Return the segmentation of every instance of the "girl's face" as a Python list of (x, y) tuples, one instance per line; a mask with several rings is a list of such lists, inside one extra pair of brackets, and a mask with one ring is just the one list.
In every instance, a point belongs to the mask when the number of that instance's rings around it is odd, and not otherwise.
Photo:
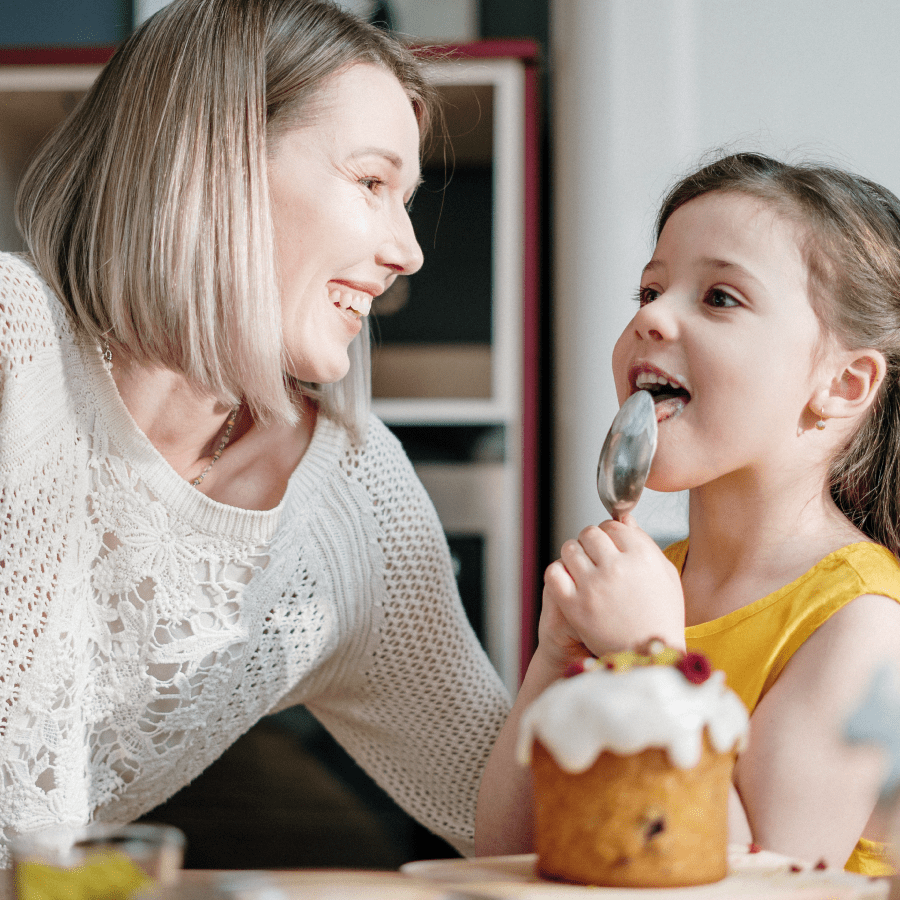
[(640, 308), (615, 345), (613, 365), (619, 402), (645, 386), (655, 393), (660, 442), (648, 485), (657, 490), (687, 490), (733, 473), (757, 474), (785, 464), (796, 449), (798, 426), (824, 371), (816, 363), (823, 346), (821, 328), (809, 301), (807, 268), (801, 255), (796, 226), (764, 203), (745, 194), (720, 192), (703, 195), (683, 205), (669, 218), (641, 278)]
[(396, 77), (376, 65), (357, 64), (336, 75), (325, 89), (311, 121), (280, 136), (269, 159), (268, 178), (281, 297), (284, 344), (289, 355), (289, 373), (303, 381), (327, 383), (343, 378), (349, 367), (348, 347), (361, 328), (361, 317), (368, 314), (373, 298), (383, 292), (400, 273), (409, 274), (419, 269), (423, 260), (406, 208), (420, 180), (418, 126), (410, 101)]

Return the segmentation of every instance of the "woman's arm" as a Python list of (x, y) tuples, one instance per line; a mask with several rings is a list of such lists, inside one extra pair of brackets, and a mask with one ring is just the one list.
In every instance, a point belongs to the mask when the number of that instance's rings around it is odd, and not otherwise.
[(738, 759), (734, 779), (756, 843), (770, 850), (815, 862), (823, 858), (830, 866), (842, 869), (861, 835), (877, 840), (886, 836), (865, 831), (875, 806), (885, 771), (883, 754), (877, 747), (848, 744), (844, 737), (844, 724), (862, 699), (874, 672), (887, 659), (900, 661), (900, 604), (884, 596), (864, 595), (852, 601), (827, 620), (792, 656), (780, 676), (753, 713), (748, 746)]

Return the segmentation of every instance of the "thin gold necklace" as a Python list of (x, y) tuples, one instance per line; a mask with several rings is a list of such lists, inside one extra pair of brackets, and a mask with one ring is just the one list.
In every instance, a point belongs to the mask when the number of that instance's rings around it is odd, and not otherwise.
[(218, 460), (226, 448), (230, 440), (240, 407), (239, 405), (233, 408), (227, 421), (225, 431), (222, 439), (212, 457), (210, 462), (199, 476), (189, 483), (195, 487), (199, 485), (213, 466)]
[[(194, 488), (201, 483), (212, 467), (219, 459), (229, 443), (240, 407), (239, 403), (232, 410), (227, 422), (223, 437), (212, 457), (210, 462), (199, 476), (190, 482)], [(102, 363), (108, 374), (112, 377), (113, 356), (109, 342), (104, 339), (101, 350)]]

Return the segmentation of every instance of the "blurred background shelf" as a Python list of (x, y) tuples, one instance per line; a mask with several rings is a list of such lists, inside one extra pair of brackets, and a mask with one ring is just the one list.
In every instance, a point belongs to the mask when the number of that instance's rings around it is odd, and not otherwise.
[[(423, 181), (410, 212), (427, 261), (420, 273), (401, 279), (376, 302), (374, 319), (373, 386), (376, 413), (400, 435), (433, 499), (453, 547), (457, 535), (483, 536), (483, 640), (492, 660), (511, 690), (515, 690), (533, 647), (536, 606), (538, 502), (537, 498), (539, 350), (537, 196), (538, 180), (536, 44), (528, 41), (484, 41), (432, 50), (428, 73), (442, 95), (446, 140), (434, 134), (423, 160)], [(474, 425), (492, 430), (491, 459), (487, 462), (449, 434), (454, 427), (469, 433)], [(447, 450), (455, 445), (460, 449), (455, 459)]]

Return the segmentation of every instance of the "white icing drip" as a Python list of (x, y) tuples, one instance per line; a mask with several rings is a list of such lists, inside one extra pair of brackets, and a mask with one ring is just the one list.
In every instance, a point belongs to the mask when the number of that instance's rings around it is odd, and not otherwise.
[(530, 764), (533, 741), (538, 739), (564, 770), (573, 774), (587, 770), (604, 750), (628, 756), (652, 747), (665, 748), (673, 765), (683, 769), (694, 767), (700, 761), (704, 728), (708, 728), (709, 741), (718, 753), (743, 748), (748, 725), (747, 710), (738, 696), (725, 685), (724, 672), (716, 671), (702, 684), (690, 683), (679, 670), (670, 666), (638, 666), (623, 672), (598, 668), (553, 684), (526, 710), (520, 723), (517, 756), (522, 765)]

